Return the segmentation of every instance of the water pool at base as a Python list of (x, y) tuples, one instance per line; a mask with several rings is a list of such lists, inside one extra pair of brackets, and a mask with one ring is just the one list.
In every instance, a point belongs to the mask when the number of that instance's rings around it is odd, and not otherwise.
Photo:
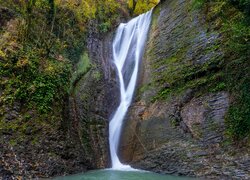
[(159, 174), (145, 171), (124, 171), (112, 170), (109, 169), (105, 170), (100, 170), (90, 171), (85, 173), (68, 176), (54, 178), (54, 180), (185, 180), (192, 179), (194, 178), (176, 176), (164, 175)]

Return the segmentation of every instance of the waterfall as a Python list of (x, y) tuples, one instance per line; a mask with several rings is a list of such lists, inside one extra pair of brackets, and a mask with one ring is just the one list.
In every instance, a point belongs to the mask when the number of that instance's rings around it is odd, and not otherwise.
[(115, 113), (110, 122), (109, 127), (109, 137), (110, 151), (112, 163), (112, 169), (116, 169), (120, 170), (131, 169), (129, 165), (125, 165), (121, 163), (117, 154), (122, 126), (122, 122), (131, 103), (136, 85), (137, 77), (139, 66), (139, 62), (142, 57), (145, 43), (147, 38), (148, 31), (150, 26), (152, 10), (135, 18), (126, 23), (127, 24), (121, 23), (117, 30), (116, 35), (113, 42), (113, 55), (114, 63), (117, 69), (120, 85), (120, 103)]

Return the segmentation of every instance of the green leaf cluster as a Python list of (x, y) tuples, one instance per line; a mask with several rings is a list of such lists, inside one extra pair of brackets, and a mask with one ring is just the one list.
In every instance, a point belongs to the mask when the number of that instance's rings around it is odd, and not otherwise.
[(128, 7), (130, 11), (130, 13), (134, 15), (138, 15), (144, 13), (148, 11), (159, 3), (159, 0), (128, 0)]

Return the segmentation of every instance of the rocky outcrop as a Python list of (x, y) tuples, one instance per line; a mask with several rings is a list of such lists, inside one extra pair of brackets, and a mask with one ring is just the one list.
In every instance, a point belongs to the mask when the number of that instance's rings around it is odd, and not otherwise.
[[(19, 136), (18, 137), (19, 133), (9, 132), (4, 132), (1, 138), (0, 149), (0, 177), (4, 179), (16, 179), (21, 177), (29, 179), (40, 177), (50, 177), (72, 173), (83, 172), (88, 168), (85, 158), (81, 149), (78, 145), (78, 141), (69, 136), (68, 132), (63, 132), (58, 123), (54, 124), (53, 123), (54, 129), (50, 129), (48, 125), (45, 127), (35, 127), (35, 125), (30, 123), (30, 128), (27, 129), (23, 136)], [(16, 137), (16, 142), (12, 139)]]
[(181, 113), (181, 117), (184, 125), (186, 125), (193, 137), (199, 139), (203, 141), (203, 143), (210, 144), (218, 143), (222, 141), (224, 128), (224, 120), (229, 104), (229, 98), (228, 93), (220, 92), (221, 93), (212, 94), (193, 99), (182, 108)]
[(123, 133), (121, 138), (120, 155), (124, 163), (128, 163), (137, 168), (163, 173), (223, 179), (231, 178), (242, 179), (246, 179), (250, 178), (250, 172), (247, 168), (250, 162), (249, 151), (247, 148), (238, 149), (230, 145), (225, 135), (225, 118), (231, 102), (231, 94), (224, 89), (220, 77), (222, 67), (221, 63), (224, 56), (224, 52), (220, 45), (223, 39), (219, 32), (212, 28), (217, 23), (211, 22), (208, 24), (205, 20), (205, 13), (194, 9), (191, 1), (182, 0), (178, 1), (168, 0), (162, 2), (155, 8), (152, 23), (141, 72), (139, 79), (139, 89), (135, 98), (135, 102), (132, 104), (125, 123)]
[(109, 166), (109, 160), (108, 129), (109, 117), (117, 105), (119, 98), (119, 91), (114, 67), (112, 65), (111, 60), (112, 34), (108, 35), (104, 38), (99, 38), (97, 34), (91, 34), (88, 41), (89, 57), (91, 61), (92, 67), (89, 72), (78, 81), (72, 94), (69, 100), (69, 121), (71, 124), (72, 131), (77, 133), (77, 135), (81, 142), (81, 147), (84, 151), (84, 155), (88, 161), (91, 169), (104, 168)]
[(6, 25), (7, 22), (14, 17), (14, 14), (10, 9), (3, 7), (0, 6), (0, 28), (1, 28), (5, 25)]

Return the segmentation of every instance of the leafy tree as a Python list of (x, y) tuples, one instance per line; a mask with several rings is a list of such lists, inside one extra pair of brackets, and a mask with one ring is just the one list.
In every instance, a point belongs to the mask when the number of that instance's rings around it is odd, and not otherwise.
[(11, 28), (11, 32), (8, 28), (3, 28), (0, 32), (0, 87), (3, 92), (0, 99), (0, 104), (11, 106), (12, 102), (20, 101), (25, 104), (25, 108), (33, 107), (42, 113), (46, 113), (52, 108), (53, 102), (59, 102), (67, 92), (70, 86), (71, 67), (78, 62), (86, 47), (86, 37), (90, 22), (95, 22), (100, 31), (105, 32), (114, 27), (116, 18), (119, 16), (119, 8), (121, 8), (121, 2), (116, 0), (19, 0), (0, 0), (1, 7), (4, 7), (15, 14), (15, 20)]
[(130, 11), (130, 13), (136, 15), (141, 14), (149, 10), (153, 7), (159, 3), (159, 0), (128, 0), (128, 7)]

